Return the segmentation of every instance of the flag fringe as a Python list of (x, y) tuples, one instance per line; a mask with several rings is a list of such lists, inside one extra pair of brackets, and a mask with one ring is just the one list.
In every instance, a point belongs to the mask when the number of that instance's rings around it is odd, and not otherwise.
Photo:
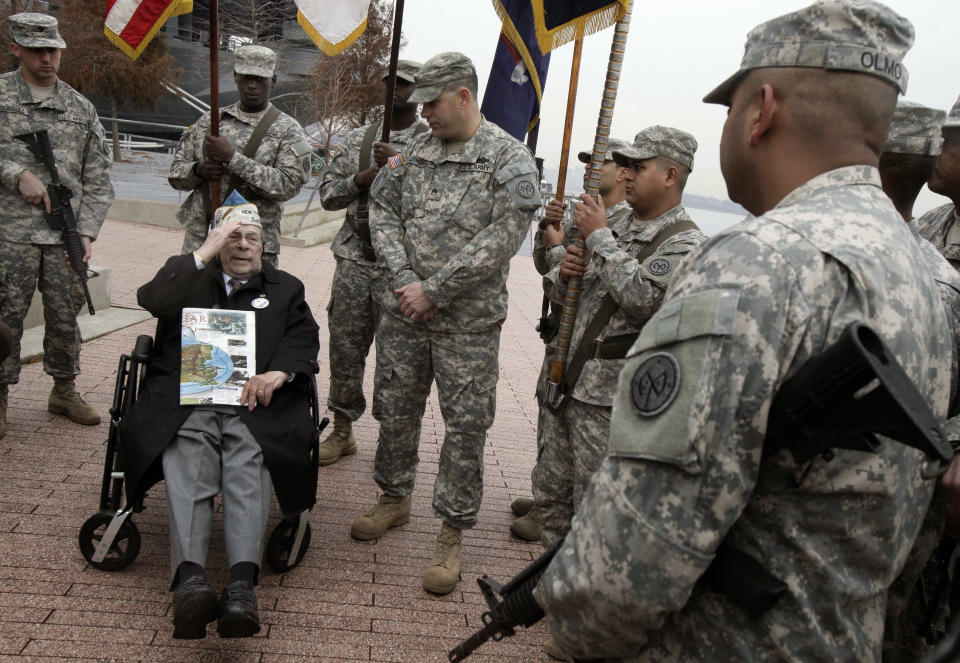
[(545, 14), (544, 0), (531, 0), (534, 10), (534, 17), (535, 29), (538, 43), (543, 54), (581, 37), (595, 33), (607, 28), (619, 21), (627, 11), (629, 0), (614, 0), (609, 5), (590, 13), (586, 14), (553, 29), (547, 29), (544, 18)]
[(328, 41), (318, 32), (304, 15), (298, 9), (297, 20), (304, 31), (311, 39), (318, 48), (328, 56), (332, 57), (341, 53), (353, 44), (363, 33), (367, 26), (367, 18), (351, 33), (346, 38), (335, 44)]
[(105, 37), (131, 59), (136, 61), (170, 17), (193, 12), (193, 0), (177, 0), (171, 2), (136, 46), (132, 46), (119, 35), (105, 25), (104, 30)]

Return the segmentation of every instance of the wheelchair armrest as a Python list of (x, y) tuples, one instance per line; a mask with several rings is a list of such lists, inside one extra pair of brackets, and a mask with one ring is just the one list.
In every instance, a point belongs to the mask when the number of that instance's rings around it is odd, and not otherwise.
[(145, 363), (149, 361), (152, 352), (153, 344), (153, 338), (149, 335), (139, 335), (136, 341), (135, 346), (132, 354), (132, 358), (139, 363)]

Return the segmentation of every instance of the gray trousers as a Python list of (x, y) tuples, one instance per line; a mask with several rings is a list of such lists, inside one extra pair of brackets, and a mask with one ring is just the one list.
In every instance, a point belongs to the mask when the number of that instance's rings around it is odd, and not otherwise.
[(260, 447), (238, 415), (199, 407), (191, 414), (163, 453), (162, 459), (170, 525), (171, 573), (175, 574), (177, 568), (184, 560), (205, 566), (212, 527), (215, 495), (222, 493), (224, 530), (229, 566), (246, 561), (261, 565), (264, 532), (270, 512), (272, 485)]

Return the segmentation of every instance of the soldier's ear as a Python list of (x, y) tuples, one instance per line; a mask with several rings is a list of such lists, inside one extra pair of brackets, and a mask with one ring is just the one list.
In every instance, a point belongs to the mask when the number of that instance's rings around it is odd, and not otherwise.
[(10, 45), (11, 53), (19, 59), (20, 57), (20, 46), (11, 40)]
[(271, 79), (271, 87), (275, 86), (277, 81), (277, 77), (276, 73), (274, 73)]

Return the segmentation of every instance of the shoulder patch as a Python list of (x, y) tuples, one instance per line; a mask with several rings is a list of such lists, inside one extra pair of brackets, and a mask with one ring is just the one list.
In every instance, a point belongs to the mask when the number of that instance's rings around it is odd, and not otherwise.
[(393, 156), (389, 157), (387, 162), (391, 170), (401, 167), (404, 163), (404, 161), (401, 153), (398, 153)]
[(673, 402), (679, 390), (681, 381), (681, 372), (679, 362), (672, 354), (665, 352), (657, 352), (649, 356), (638, 366), (631, 379), (630, 386), (631, 401), (638, 414), (647, 417), (654, 416), (666, 410)]
[(651, 274), (659, 276), (663, 275), (670, 271), (671, 265), (669, 261), (662, 258), (657, 258), (650, 262), (648, 269)]
[(524, 198), (533, 198), (536, 188), (530, 181), (526, 180), (521, 180), (516, 186), (517, 193)]

